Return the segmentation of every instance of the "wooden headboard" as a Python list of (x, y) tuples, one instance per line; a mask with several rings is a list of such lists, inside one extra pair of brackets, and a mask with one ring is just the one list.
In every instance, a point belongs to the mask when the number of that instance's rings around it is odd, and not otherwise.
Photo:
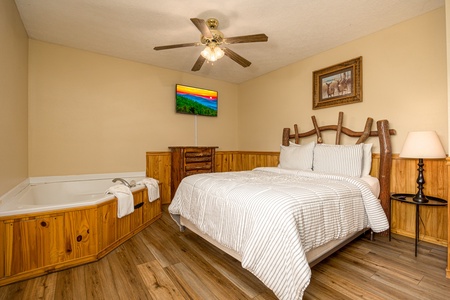
[(377, 130), (372, 132), (373, 119), (368, 117), (363, 131), (354, 131), (342, 126), (343, 120), (343, 112), (339, 112), (338, 124), (334, 125), (318, 126), (315, 116), (312, 116), (312, 120), (314, 127), (312, 130), (304, 132), (299, 132), (297, 124), (294, 125), (294, 133), (290, 134), (290, 128), (284, 128), (283, 133), (282, 144), (285, 146), (289, 146), (289, 141), (293, 139), (296, 144), (299, 144), (301, 138), (310, 137), (308, 136), (317, 135), (317, 143), (323, 143), (322, 132), (327, 131), (336, 131), (336, 135), (335, 144), (339, 146), (342, 134), (354, 138), (358, 138), (356, 144), (364, 143), (368, 138), (378, 136), (380, 148), (380, 161), (379, 172), (380, 192), (379, 199), (388, 219), (390, 215), (390, 179), (392, 160), (392, 152), (390, 136), (396, 134), (395, 129), (389, 129), (389, 122), (386, 120), (377, 121)]

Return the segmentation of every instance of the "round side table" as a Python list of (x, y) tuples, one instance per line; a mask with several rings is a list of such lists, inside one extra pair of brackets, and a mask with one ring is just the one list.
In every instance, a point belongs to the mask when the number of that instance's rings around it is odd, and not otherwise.
[[(427, 196), (428, 202), (417, 202), (413, 200), (414, 194), (399, 193), (395, 193), (391, 195), (391, 204), (392, 200), (401, 202), (414, 205), (416, 206), (415, 225), (415, 255), (417, 258), (417, 250), (419, 238), (419, 230), (420, 210), (420, 206), (446, 206), (448, 201), (437, 197)], [(391, 241), (391, 224), (389, 226), (389, 241)], [(392, 211), (392, 204), (391, 206), (390, 213), (390, 217), (389, 219), (391, 223)]]

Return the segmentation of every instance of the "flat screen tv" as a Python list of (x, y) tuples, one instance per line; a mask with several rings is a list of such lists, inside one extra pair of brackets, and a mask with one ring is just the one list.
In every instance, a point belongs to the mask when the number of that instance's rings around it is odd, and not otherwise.
[(217, 116), (218, 110), (218, 92), (216, 91), (177, 84), (176, 85), (176, 112), (178, 113), (198, 115), (205, 116)]

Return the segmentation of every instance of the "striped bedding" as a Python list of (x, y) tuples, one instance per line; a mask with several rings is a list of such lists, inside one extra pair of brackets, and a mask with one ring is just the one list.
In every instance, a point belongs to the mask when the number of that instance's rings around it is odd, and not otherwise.
[(374, 196), (365, 182), (355, 177), (335, 175), (309, 171), (297, 171), (278, 168), (257, 168), (252, 171), (200, 174), (187, 177), (183, 179), (168, 210), (176, 221), (179, 214), (192, 222), (201, 231), (210, 236), (224, 246), (234, 250), (242, 256), (242, 267), (253, 273), (281, 299), (301, 299), (311, 277), (311, 272), (304, 252), (369, 226), (376, 232), (388, 230), (388, 221), (378, 199)]

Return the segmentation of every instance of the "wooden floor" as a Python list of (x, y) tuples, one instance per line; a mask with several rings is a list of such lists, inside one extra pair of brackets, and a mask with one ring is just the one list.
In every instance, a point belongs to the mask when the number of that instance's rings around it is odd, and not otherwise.
[[(208, 244), (191, 232), (181, 233), (166, 211), (162, 218), (99, 261), (82, 266), (6, 286), (0, 288), (0, 299), (128, 299), (276, 299), (273, 293), (268, 289), (254, 276), (240, 267), (239, 262)], [(450, 279), (445, 279), (446, 255), (446, 248), (420, 242), (418, 258), (414, 257), (414, 247), (413, 240), (397, 236), (390, 242), (384, 236), (377, 236), (375, 242), (363, 237), (355, 241), (314, 267), (311, 281), (303, 299), (450, 299)]]

